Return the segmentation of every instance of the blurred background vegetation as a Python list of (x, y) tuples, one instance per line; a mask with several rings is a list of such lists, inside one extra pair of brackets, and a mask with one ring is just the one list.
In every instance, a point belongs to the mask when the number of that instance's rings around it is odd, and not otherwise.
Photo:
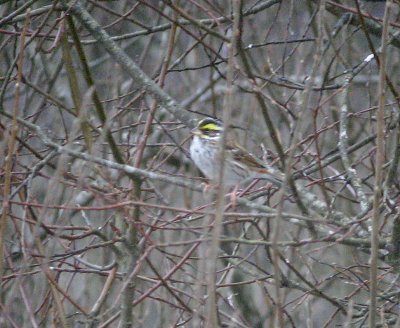
[[(398, 163), (399, 159), (399, 2), (348, 0), (245, 0), (202, 0), (30, 1), (2, 1), (0, 9), (0, 195), (2, 200), (0, 230), (0, 327), (345, 327), (400, 327), (398, 261), (400, 248)], [(220, 195), (215, 187), (204, 188), (205, 180), (189, 158), (190, 131), (198, 119), (209, 116), (227, 119), (242, 146), (287, 176), (281, 188), (259, 180), (238, 191), (234, 204), (231, 195)], [(218, 209), (223, 200), (223, 215)]]

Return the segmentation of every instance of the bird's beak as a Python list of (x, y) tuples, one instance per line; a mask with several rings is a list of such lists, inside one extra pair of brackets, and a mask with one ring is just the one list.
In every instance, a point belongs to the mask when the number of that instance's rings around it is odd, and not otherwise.
[(191, 130), (191, 134), (194, 135), (199, 135), (202, 133), (196, 128), (195, 128)]

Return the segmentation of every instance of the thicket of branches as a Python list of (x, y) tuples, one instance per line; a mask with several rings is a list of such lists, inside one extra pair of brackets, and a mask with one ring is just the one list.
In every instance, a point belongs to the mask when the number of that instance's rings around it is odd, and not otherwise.
[[(1, 159), (0, 278), (0, 327), (283, 327), (400, 327), (398, 264), (400, 246), (399, 207), (399, 46), (399, 3), (354, 0), (334, 1), (227, 0), (47, 1), (1, 1), (0, 14), (0, 143)], [(284, 176), (282, 187), (257, 179), (238, 189), (235, 197), (221, 193), (217, 187), (203, 188), (206, 181), (189, 158), (190, 130), (205, 115), (228, 120), (240, 143)]]

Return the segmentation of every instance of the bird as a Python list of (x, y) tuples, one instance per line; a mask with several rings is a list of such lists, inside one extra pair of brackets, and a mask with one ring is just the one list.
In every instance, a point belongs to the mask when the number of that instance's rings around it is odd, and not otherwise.
[(190, 154), (191, 158), (200, 171), (210, 180), (214, 183), (218, 183), (219, 179), (221, 164), (221, 155), (223, 155), (224, 165), (223, 184), (228, 187), (236, 186), (251, 177), (264, 179), (268, 180), (277, 186), (282, 185), (282, 175), (272, 171), (267, 165), (257, 158), (234, 140), (233, 136), (227, 135), (223, 154), (221, 151), (221, 139), (224, 132), (224, 125), (222, 121), (213, 117), (208, 117), (198, 121), (197, 126), (191, 131), (193, 136), (190, 147)]

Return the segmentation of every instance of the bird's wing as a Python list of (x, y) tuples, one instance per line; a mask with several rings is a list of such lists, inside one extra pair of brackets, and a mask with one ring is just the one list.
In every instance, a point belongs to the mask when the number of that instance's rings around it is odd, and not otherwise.
[(262, 162), (263, 161), (258, 160), (254, 155), (248, 152), (248, 151), (238, 144), (231, 144), (227, 143), (226, 149), (231, 155), (233, 159), (234, 160), (242, 163), (251, 169), (261, 169), (265, 168), (265, 167)]
[(247, 166), (247, 168), (256, 173), (260, 174), (260, 177), (264, 176), (268, 176), (270, 181), (277, 185), (281, 185), (282, 179), (282, 175), (277, 172), (255, 156), (251, 153), (238, 144), (227, 143), (226, 149), (237, 163), (243, 166)]

